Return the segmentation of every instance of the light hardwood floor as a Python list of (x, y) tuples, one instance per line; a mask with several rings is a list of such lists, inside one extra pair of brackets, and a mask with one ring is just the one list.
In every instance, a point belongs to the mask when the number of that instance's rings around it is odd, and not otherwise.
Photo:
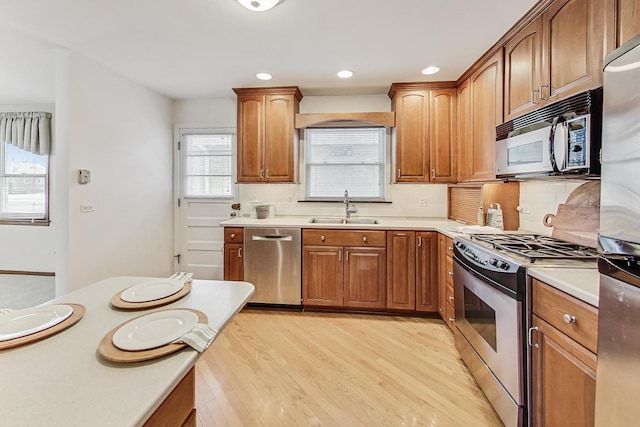
[(0, 309), (4, 308), (19, 309), (35, 306), (51, 300), (55, 297), (55, 276), (49, 276), (23, 275), (9, 274), (0, 274)]
[(245, 310), (238, 314), (197, 363), (196, 400), (198, 427), (223, 426), (339, 426), (343, 427), (372, 426), (498, 426), (502, 425), (489, 403), (458, 356), (453, 343), (453, 335), (442, 320), (420, 318), (367, 315), (249, 310)]

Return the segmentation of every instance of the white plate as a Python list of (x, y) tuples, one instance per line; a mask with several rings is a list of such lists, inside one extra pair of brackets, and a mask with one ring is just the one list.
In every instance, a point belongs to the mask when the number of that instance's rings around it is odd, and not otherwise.
[(198, 317), (194, 312), (185, 310), (166, 310), (155, 312), (135, 319), (119, 328), (115, 333), (112, 340), (113, 344), (118, 348), (127, 351), (135, 351), (151, 349), (173, 342), (191, 330), (198, 323)]
[(60, 323), (70, 316), (73, 312), (73, 307), (66, 305), (46, 305), (44, 306), (32, 307), (14, 311), (0, 315), (0, 341), (5, 341), (25, 336), (47, 329)]
[(146, 302), (152, 301), (168, 297), (180, 291), (184, 286), (184, 282), (179, 280), (171, 279), (152, 279), (133, 286), (123, 291), (120, 296), (123, 301), (135, 303)]

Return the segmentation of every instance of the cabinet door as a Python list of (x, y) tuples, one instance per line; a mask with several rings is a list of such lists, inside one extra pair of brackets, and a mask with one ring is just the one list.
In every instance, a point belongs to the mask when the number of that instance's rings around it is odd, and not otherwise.
[(419, 232), (417, 242), (416, 273), (416, 309), (419, 311), (435, 313), (439, 311), (438, 288), (438, 233), (434, 232)]
[(343, 305), (343, 252), (342, 247), (322, 246), (303, 246), (303, 269), (302, 292), (303, 304), (308, 305), (331, 306), (339, 307)]
[(423, 182), (429, 180), (429, 162), (428, 155), (429, 151), (428, 140), (429, 135), (428, 126), (429, 90), (416, 90), (414, 91), (397, 91), (393, 98), (393, 104), (396, 115), (395, 140), (395, 164), (396, 182)]
[(640, 33), (640, 0), (615, 0), (615, 16), (616, 38), (616, 47), (618, 47), (631, 39)]
[(495, 161), (496, 125), (502, 123), (503, 97), (502, 84), (503, 80), (502, 67), (502, 52), (499, 52), (483, 64), (471, 77), (471, 176), (472, 180), (480, 180), (495, 179)]
[(457, 177), (456, 174), (456, 103), (456, 89), (438, 89), (430, 91), (430, 116), (429, 161), (431, 168), (431, 182), (455, 182)]
[(604, 1), (598, 0), (556, 0), (542, 15), (543, 24), (542, 81), (542, 98), (548, 102), (553, 102), (566, 97), (601, 85), (604, 42)]
[(384, 308), (386, 304), (385, 298), (386, 288), (386, 250), (383, 248), (372, 248), (344, 247), (345, 258), (344, 287), (344, 306), (366, 308)]
[(469, 180), (471, 176), (471, 165), (472, 161), (471, 154), (471, 93), (470, 80), (466, 79), (458, 88), (457, 95), (457, 131), (458, 143), (457, 147), (458, 153), (458, 181), (464, 181)]
[(592, 353), (541, 319), (533, 315), (533, 325), (539, 329), (534, 334), (538, 348), (532, 348), (533, 400), (533, 423), (535, 427), (550, 426), (577, 426), (586, 427), (594, 425), (595, 401), (596, 356)]
[[(438, 234), (438, 284), (437, 288), (438, 292), (438, 311), (442, 319), (446, 321), (446, 306), (447, 302), (446, 297), (447, 275), (447, 266), (446, 259), (447, 255), (446, 246), (446, 237), (442, 234)], [(418, 260), (418, 266), (420, 263)]]
[(238, 146), (237, 159), (238, 171), (237, 169), (238, 182), (262, 182), (264, 175), (264, 136), (263, 132), (264, 114), (264, 97), (261, 95), (244, 95), (238, 97), (238, 105), (237, 142)]
[(541, 101), (540, 92), (541, 57), (542, 39), (542, 19), (536, 19), (521, 31), (505, 45), (504, 52), (505, 57), (504, 106), (505, 122), (536, 108)]
[(224, 246), (224, 280), (241, 281), (243, 280), (243, 259), (242, 255), (243, 248), (243, 244), (234, 244), (226, 243)]
[(387, 308), (414, 310), (416, 307), (416, 274), (415, 239), (416, 233), (412, 231), (389, 231), (387, 234), (387, 285), (386, 304)]
[(266, 95), (264, 104), (265, 108), (264, 129), (265, 151), (265, 180), (272, 182), (293, 182), (295, 178), (294, 161), (297, 156), (297, 131), (294, 127), (294, 120), (296, 109), (296, 101), (294, 95)]

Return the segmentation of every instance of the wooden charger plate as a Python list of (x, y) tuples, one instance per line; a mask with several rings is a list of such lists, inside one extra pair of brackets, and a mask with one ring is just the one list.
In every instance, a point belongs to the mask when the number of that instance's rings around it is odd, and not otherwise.
[(121, 299), (121, 295), (126, 289), (121, 290), (113, 296), (110, 302), (113, 307), (126, 310), (139, 310), (163, 306), (178, 300), (188, 294), (191, 290), (191, 280), (185, 283), (182, 289), (176, 293), (160, 299), (144, 302), (128, 302)]
[(72, 326), (80, 320), (84, 315), (86, 310), (84, 306), (78, 304), (64, 303), (59, 303), (59, 305), (67, 305), (73, 308), (72, 314), (67, 318), (61, 322), (51, 327), (35, 333), (5, 341), (0, 342), (0, 350), (2, 350), (19, 346), (44, 339)]
[[(103, 337), (98, 348), (99, 354), (104, 358), (113, 362), (127, 363), (145, 361), (162, 357), (176, 352), (186, 347), (186, 343), (171, 343), (158, 347), (152, 349), (136, 351), (127, 351), (117, 348), (113, 343), (112, 339), (116, 331), (128, 323), (134, 320), (147, 315), (151, 313), (145, 313), (145, 314), (132, 319), (116, 327)], [(198, 317), (198, 323), (207, 323), (208, 319), (204, 313), (194, 309), (169, 309), (172, 310), (186, 310), (194, 312)]]

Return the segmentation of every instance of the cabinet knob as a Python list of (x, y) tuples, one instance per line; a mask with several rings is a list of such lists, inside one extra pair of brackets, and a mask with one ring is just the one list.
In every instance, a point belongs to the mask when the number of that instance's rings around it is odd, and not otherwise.
[(231, 239), (235, 239), (236, 235), (235, 233), (231, 233), (230, 237)]
[(362, 238), (363, 242), (367, 242), (367, 237), (365, 236), (363, 237)]
[(325, 241), (325, 237), (323, 234), (321, 237), (321, 241), (325, 242), (323, 241)]
[(448, 248), (448, 251), (453, 251), (453, 247), (452, 246), (448, 246), (447, 250)]
[(450, 272), (449, 270), (448, 275), (453, 276), (454, 273), (451, 271)]
[(564, 314), (563, 318), (564, 322), (568, 324), (575, 323), (576, 323), (576, 317), (568, 314)]
[(452, 323), (456, 320), (453, 318), (449, 317), (448, 320), (451, 324)]
[(453, 296), (449, 296), (448, 298), (450, 301), (454, 301), (454, 297)]

